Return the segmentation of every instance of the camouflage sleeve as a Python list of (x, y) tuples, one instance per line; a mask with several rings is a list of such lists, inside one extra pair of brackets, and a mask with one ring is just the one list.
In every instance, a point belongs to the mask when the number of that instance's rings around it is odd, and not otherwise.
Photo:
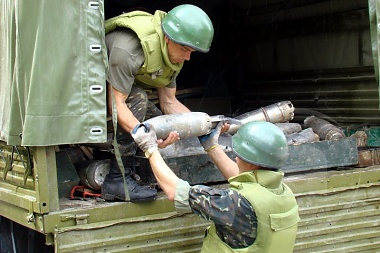
[(257, 222), (255, 213), (249, 201), (236, 191), (228, 189), (221, 189), (200, 185), (190, 187), (189, 196), (189, 202), (193, 212), (205, 219), (213, 221), (217, 225), (226, 226), (235, 231), (238, 231), (245, 235), (250, 235), (257, 226)]

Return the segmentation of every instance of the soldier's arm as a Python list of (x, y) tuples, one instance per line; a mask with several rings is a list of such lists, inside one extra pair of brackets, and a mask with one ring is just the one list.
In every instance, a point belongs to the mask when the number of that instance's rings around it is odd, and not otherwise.
[(217, 224), (231, 227), (235, 231), (243, 231), (248, 232), (252, 230), (252, 223), (256, 221), (254, 209), (247, 199), (242, 196), (239, 192), (229, 189), (222, 189), (201, 185), (197, 185), (190, 188), (189, 195), (189, 202), (193, 212), (205, 219), (210, 220)]
[[(157, 88), (157, 93), (160, 105), (160, 107), (164, 114), (168, 114), (181, 113), (190, 112), (190, 110), (177, 99), (175, 95), (176, 93), (176, 88), (160, 87), (162, 88)], [(170, 133), (168, 137), (164, 140), (159, 140), (159, 146), (160, 148), (164, 148), (176, 142), (180, 139), (179, 134), (173, 129), (174, 131)]]
[(160, 186), (167, 196), (170, 201), (174, 201), (175, 194), (176, 190), (176, 186), (179, 179), (170, 168), (166, 164), (158, 150), (155, 150), (149, 158), (149, 160), (151, 167), (156, 179)]
[(162, 88), (157, 88), (157, 93), (159, 101), (160, 107), (164, 114), (168, 114), (181, 113), (190, 112), (190, 110), (177, 99), (175, 95), (176, 95), (176, 88), (160, 87)]
[(218, 140), (221, 133), (228, 131), (230, 124), (223, 122), (219, 122), (215, 129), (212, 130), (208, 135), (200, 136), (199, 139), (201, 144), (211, 159), (218, 168), (224, 177), (228, 179), (233, 176), (239, 175), (239, 169), (237, 164), (227, 156), (218, 143)]
[(239, 169), (237, 165), (234, 161), (229, 158), (219, 145), (213, 149), (209, 151), (208, 150), (208, 154), (211, 159), (225, 178), (227, 181), (230, 177), (237, 176), (239, 173)]
[(110, 112), (112, 112), (112, 97), (111, 91), (114, 95), (115, 105), (117, 109), (117, 115), (118, 123), (122, 128), (128, 132), (131, 132), (132, 130), (139, 122), (135, 117), (127, 106), (126, 102), (125, 102), (128, 97), (128, 94), (125, 94), (112, 87), (111, 85), (108, 85), (108, 107)]

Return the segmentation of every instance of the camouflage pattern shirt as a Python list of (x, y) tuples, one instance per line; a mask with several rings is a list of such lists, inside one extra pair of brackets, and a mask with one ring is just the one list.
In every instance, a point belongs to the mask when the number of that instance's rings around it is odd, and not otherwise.
[(200, 185), (190, 187), (189, 192), (189, 203), (193, 212), (205, 219), (215, 223), (216, 228), (219, 238), (233, 248), (244, 248), (254, 243), (256, 237), (257, 221), (255, 213), (249, 201), (236, 191), (229, 189), (221, 189)]

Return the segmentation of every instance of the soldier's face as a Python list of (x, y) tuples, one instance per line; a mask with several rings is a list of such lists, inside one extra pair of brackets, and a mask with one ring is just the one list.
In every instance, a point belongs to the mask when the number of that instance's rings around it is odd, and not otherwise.
[(185, 61), (189, 61), (191, 53), (195, 51), (195, 50), (190, 47), (178, 44), (172, 41), (167, 37), (165, 37), (165, 40), (167, 44), (168, 48), (168, 53), (169, 59), (173, 64), (182, 63)]

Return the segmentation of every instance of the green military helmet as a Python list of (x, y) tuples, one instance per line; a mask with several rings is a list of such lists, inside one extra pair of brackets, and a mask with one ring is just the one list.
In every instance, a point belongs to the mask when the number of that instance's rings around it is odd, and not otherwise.
[(214, 34), (214, 29), (211, 21), (207, 14), (203, 10), (196, 6), (189, 4), (184, 4), (176, 7), (169, 11), (165, 17), (162, 21), (162, 27), (163, 31), (168, 38), (178, 44), (188, 46), (194, 49), (194, 50), (206, 53), (209, 51)]
[(239, 158), (249, 163), (269, 168), (277, 169), (283, 166), (288, 156), (288, 147), (286, 138), (283, 132), (278, 127), (271, 123), (267, 122), (249, 122), (240, 127), (237, 133), (232, 138), (232, 150)]

